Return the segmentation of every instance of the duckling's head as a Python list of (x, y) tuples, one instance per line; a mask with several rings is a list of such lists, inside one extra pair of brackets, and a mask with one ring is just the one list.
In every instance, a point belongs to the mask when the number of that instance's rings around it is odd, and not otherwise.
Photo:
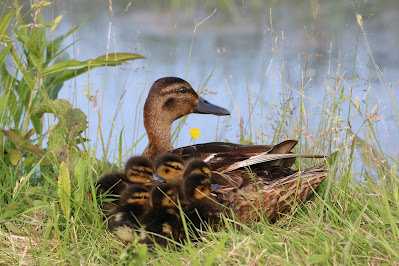
[(157, 157), (155, 164), (155, 170), (156, 174), (163, 178), (168, 182), (169, 181), (177, 181), (181, 179), (183, 170), (184, 168), (184, 164), (181, 158), (178, 156), (174, 154), (170, 153), (164, 153)]
[(212, 189), (210, 179), (211, 178), (206, 175), (200, 174), (193, 174), (187, 177), (186, 177), (184, 181), (183, 188), (184, 197), (189, 200), (200, 200), (206, 197), (209, 197), (211, 193)]
[(146, 187), (138, 185), (131, 185), (133, 184), (129, 185), (122, 191), (121, 196), (120, 203), (123, 204), (131, 204), (148, 205), (150, 204), (149, 199), (150, 197), (148, 189)]
[(193, 174), (201, 174), (209, 177), (210, 178), (212, 174), (212, 172), (210, 168), (207, 163), (206, 164), (203, 160), (197, 159), (191, 159), (186, 165), (183, 173), (183, 177), (185, 178)]
[(126, 163), (125, 168), (125, 174), (127, 179), (134, 184), (147, 185), (152, 184), (150, 183), (154, 181), (158, 182), (162, 182), (162, 180), (157, 180), (153, 177), (154, 171), (153, 166), (150, 160), (145, 157), (141, 156), (134, 156), (129, 159)]
[(172, 185), (168, 184), (163, 184), (153, 188), (151, 192), (151, 203), (153, 207), (173, 207), (173, 208), (177, 206), (177, 194), (176, 187)]

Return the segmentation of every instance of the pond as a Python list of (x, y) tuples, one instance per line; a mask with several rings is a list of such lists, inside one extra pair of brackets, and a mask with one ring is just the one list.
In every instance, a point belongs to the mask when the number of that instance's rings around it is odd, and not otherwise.
[[(239, 2), (224, 7), (222, 0), (200, 6), (196, 1), (161, 1), (159, 5), (148, 1), (110, 1), (90, 1), (68, 0), (56, 2), (45, 14), (48, 18), (64, 15), (55, 32), (56, 37), (89, 18), (93, 18), (79, 29), (69, 41), (80, 40), (68, 50), (70, 57), (81, 61), (114, 52), (138, 53), (148, 57), (117, 68), (112, 67), (95, 69), (65, 84), (58, 97), (68, 99), (88, 115), (89, 123), (89, 137), (100, 158), (104, 152), (98, 130), (98, 112), (101, 112), (101, 127), (108, 159), (116, 161), (120, 133), (123, 131), (123, 153), (127, 152), (145, 133), (142, 123), (142, 109), (146, 95), (153, 82), (162, 76), (176, 76), (186, 79), (197, 91), (206, 84), (204, 98), (231, 111), (231, 117), (219, 117), (208, 115), (190, 115), (183, 126), (174, 144), (176, 148), (194, 143), (189, 134), (190, 129), (197, 128), (202, 132), (196, 143), (220, 140), (239, 141), (240, 118), (245, 139), (251, 138), (254, 143), (270, 143), (303, 134), (316, 140), (320, 133), (319, 125), (320, 115), (326, 112), (325, 96), (343, 90), (343, 96), (353, 94), (351, 98), (359, 103), (358, 112), (348, 99), (338, 116), (343, 125), (337, 135), (342, 141), (347, 129), (348, 107), (352, 106), (350, 112), (350, 128), (364, 139), (367, 115), (379, 110), (377, 125), (377, 135), (383, 150), (397, 159), (399, 138), (398, 123), (398, 112), (395, 105), (398, 101), (399, 63), (398, 45), (399, 41), (399, 3), (395, 0), (349, 1), (270, 1), (266, 4), (259, 1), (244, 1), (244, 9)], [(294, 121), (298, 120), (302, 89), (305, 96), (306, 120), (302, 132), (287, 132), (274, 140), (274, 126), (280, 121), (282, 101), (292, 97), (290, 107), (293, 112)], [(83, 93), (89, 86), (92, 96), (98, 89), (98, 106), (96, 111)], [(145, 136), (129, 154), (140, 154), (148, 143)], [(366, 40), (357, 23), (357, 14), (361, 14)], [(381, 72), (382, 83), (373, 63), (371, 54)], [(330, 152), (340, 146), (335, 144)]]

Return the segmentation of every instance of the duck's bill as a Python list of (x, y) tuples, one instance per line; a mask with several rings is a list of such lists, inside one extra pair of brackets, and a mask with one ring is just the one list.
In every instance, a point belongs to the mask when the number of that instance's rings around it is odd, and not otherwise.
[(209, 102), (203, 98), (199, 96), (199, 102), (195, 108), (194, 106), (194, 113), (209, 114), (220, 115), (218, 116), (225, 115), (230, 115), (230, 113), (228, 110), (221, 107), (213, 104)]
[(218, 184), (211, 184), (211, 190), (212, 192), (220, 188), (220, 185)]
[(150, 180), (151, 182), (162, 183), (166, 182), (166, 179), (165, 179), (156, 173), (155, 172)]

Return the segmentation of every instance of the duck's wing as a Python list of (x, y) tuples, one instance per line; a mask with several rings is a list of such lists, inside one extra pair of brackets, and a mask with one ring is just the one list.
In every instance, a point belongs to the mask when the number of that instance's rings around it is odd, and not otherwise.
[(198, 158), (203, 160), (209, 164), (212, 170), (217, 171), (228, 167), (234, 163), (239, 161), (243, 161), (260, 154), (271, 153), (275, 154), (282, 153), (290, 153), (297, 143), (297, 140), (287, 140), (276, 145), (244, 145), (232, 143), (220, 142), (214, 142), (199, 144), (178, 148), (170, 152), (181, 156), (184, 161), (194, 158)]
[[(276, 166), (287, 167), (283, 164), (286, 164), (284, 159), (309, 158), (323, 158), (327, 157), (323, 155), (303, 154), (288, 153), (286, 154), (276, 154), (265, 153), (254, 156), (253, 156), (245, 160), (235, 162), (228, 167), (224, 169), (220, 169), (221, 172), (224, 173), (230, 172), (240, 168), (247, 167), (254, 165), (263, 164), (263, 166), (266, 166), (264, 163), (271, 162), (277, 162), (275, 163), (267, 166)], [(277, 163), (282, 162), (281, 165)]]

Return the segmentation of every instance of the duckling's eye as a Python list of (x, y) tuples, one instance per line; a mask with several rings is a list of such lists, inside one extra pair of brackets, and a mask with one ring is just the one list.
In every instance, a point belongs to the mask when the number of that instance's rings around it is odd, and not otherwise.
[(149, 172), (145, 169), (141, 169), (140, 172), (144, 173), (148, 173)]
[(179, 166), (175, 165), (171, 167), (175, 170), (181, 170), (181, 168)]

